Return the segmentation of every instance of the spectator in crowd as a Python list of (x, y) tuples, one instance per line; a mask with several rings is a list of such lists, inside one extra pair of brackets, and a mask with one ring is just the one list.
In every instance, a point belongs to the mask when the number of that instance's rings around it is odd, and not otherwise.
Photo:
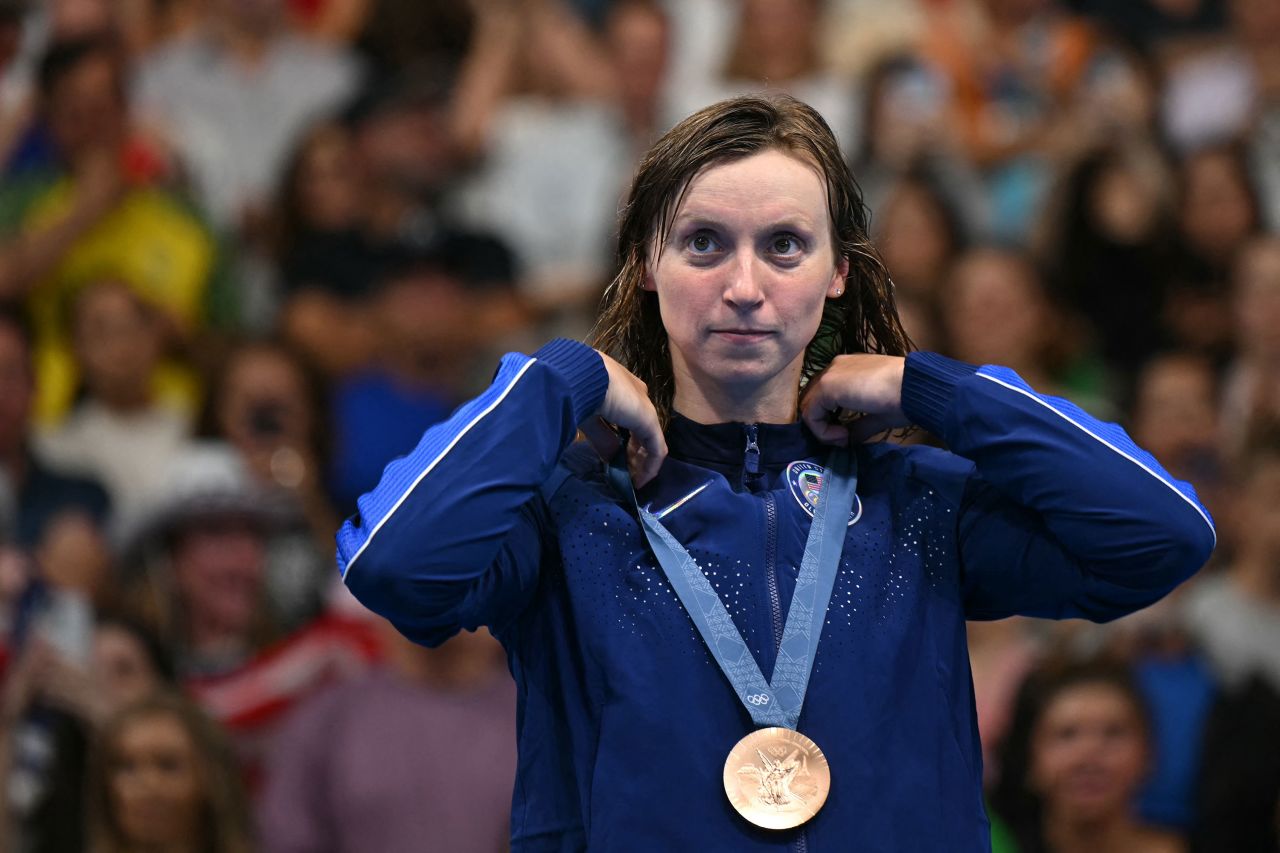
[(453, 853), (497, 853), (507, 848), (512, 780), (515, 773), (515, 692), (500, 645), (485, 632), (461, 633), (434, 650), (415, 645), (379, 619), (388, 650), (388, 665), (330, 690), (299, 709), (276, 739), (266, 770), (267, 782), (259, 812), (264, 848), (279, 853), (351, 853), (368, 850), (395, 853), (438, 850)]
[(137, 569), (127, 581), (124, 603), (157, 629), (174, 661), (182, 685), (218, 723), (230, 729), (246, 779), (254, 783), (263, 752), (276, 725), (294, 705), (333, 680), (362, 670), (378, 651), (364, 623), (327, 611), (305, 610), (308, 618), (300, 624), (296, 613), (282, 613), (272, 596), (270, 551), (274, 535), (297, 524), (291, 513), (294, 505), (254, 481), (246, 462), (231, 448), (207, 444), (191, 450), (173, 466), (171, 490), (137, 551)]
[(387, 274), (372, 299), (372, 314), (378, 347), (376, 357), (367, 368), (337, 383), (333, 395), (334, 449), (332, 459), (332, 490), (340, 512), (354, 511), (356, 499), (378, 482), (389, 461), (413, 448), (427, 427), (443, 419), (473, 386), (475, 377), (468, 370), (475, 356), (491, 343), (519, 329), (522, 317), (511, 309), (511, 278), (487, 278), (487, 269), (471, 270), (464, 244), (459, 258), (447, 244), (432, 251), (418, 254)]
[(65, 308), (75, 289), (102, 277), (120, 279), (162, 310), (167, 322), (181, 335), (190, 335), (204, 325), (218, 258), (216, 245), (201, 220), (177, 197), (163, 189), (164, 165), (144, 144), (132, 142), (121, 55), (110, 38), (95, 36), (51, 45), (40, 66), (41, 107), (59, 158), (56, 168), (28, 175), (0, 189), (0, 301), (26, 304), (36, 334), (37, 416), (44, 424), (59, 421), (71, 403), (76, 387), (73, 359), (66, 335)]
[(117, 541), (124, 541), (158, 497), (173, 460), (190, 438), (193, 418), (178, 402), (162, 399), (156, 387), (166, 333), (161, 312), (120, 281), (105, 280), (88, 285), (76, 294), (69, 309), (72, 345), (82, 389), (75, 406), (59, 426), (39, 437), (37, 444), (43, 457), (60, 468), (94, 478), (108, 487), (112, 506), (112, 527)]
[(1230, 565), (1220, 574), (1200, 581), (1188, 594), (1187, 628), (1204, 651), (1223, 685), (1234, 690), (1243, 687), (1251, 676), (1258, 676), (1273, 690), (1280, 693), (1280, 447), (1274, 434), (1268, 434), (1239, 458), (1236, 468), (1238, 487), (1233, 515), (1235, 548)]
[(975, 169), (965, 160), (957, 141), (947, 133), (947, 81), (936, 69), (912, 53), (891, 54), (870, 67), (864, 82), (865, 93), (861, 143), (849, 150), (856, 152), (852, 165), (868, 206), (878, 214), (899, 183), (924, 180), (955, 205), (957, 223), (963, 223), (965, 237), (984, 236), (989, 228), (983, 186)]
[(253, 487), (269, 497), (289, 522), (273, 526), (267, 541), (266, 587), (276, 618), (286, 628), (294, 628), (313, 618), (323, 605), (323, 597), (332, 574), (331, 551), (338, 520), (325, 488), (323, 462), (328, 456), (327, 404), (318, 380), (292, 351), (275, 341), (262, 340), (243, 343), (229, 352), (210, 390), (208, 409), (202, 429), (203, 437), (223, 441), (237, 454)]
[(970, 251), (956, 261), (942, 295), (942, 316), (950, 354), (968, 363), (1009, 365), (1034, 386), (1052, 393), (1063, 387), (1054, 360), (1055, 348), (1060, 347), (1063, 328), (1060, 315), (1056, 313), (1038, 272), (1028, 257), (1017, 252), (991, 248), (979, 248)]
[(718, 77), (708, 80), (706, 86), (691, 88), (679, 105), (680, 117), (721, 99), (766, 88), (783, 90), (815, 107), (828, 122), (845, 152), (856, 152), (854, 143), (860, 136), (857, 90), (847, 77), (831, 72), (825, 67), (820, 42), (823, 6), (820, 0), (743, 0), (739, 7), (736, 30)]
[(172, 145), (191, 172), (203, 206), (221, 227), (238, 232), (261, 221), (282, 163), (302, 130), (320, 115), (335, 110), (356, 91), (361, 72), (354, 58), (340, 49), (295, 37), (287, 27), (284, 0), (213, 0), (199, 30), (164, 45), (144, 59), (138, 71), (137, 92), (142, 109)]
[[(396, 253), (390, 238), (374, 230), (375, 186), (354, 128), (344, 123), (326, 121), (315, 126), (304, 136), (285, 171), (277, 204), (277, 258), (283, 298), (278, 324), (284, 336), (326, 377), (339, 377), (367, 365), (376, 346), (368, 314), (367, 297), (372, 286)], [(397, 181), (387, 178), (385, 191), (376, 194), (388, 200), (381, 208), (397, 208), (386, 218), (408, 219), (415, 202)], [(412, 147), (421, 156), (420, 145)]]
[(1276, 59), (1280, 41), (1280, 11), (1266, 0), (1228, 0), (1223, 4), (1229, 12), (1230, 37), (1210, 44), (1207, 48), (1174, 54), (1168, 63), (1163, 106), (1165, 134), (1179, 150), (1191, 150), (1219, 140), (1247, 133), (1256, 121), (1268, 113), (1273, 114), (1280, 99), (1280, 60)]
[(248, 853), (253, 849), (244, 797), (224, 735), (205, 715), (185, 700), (170, 694), (159, 694), (122, 709), (105, 726), (97, 742), (88, 781), (91, 820), (90, 833), (92, 849), (104, 853), (125, 853), (138, 850), (207, 851), (211, 853)]
[(522, 267), (520, 283), (523, 295), (549, 312), (568, 312), (585, 328), (591, 320), (578, 316), (591, 307), (609, 273), (609, 247), (623, 186), (632, 166), (627, 133), (614, 103), (617, 84), (613, 66), (599, 38), (560, 0), (537, 0), (527, 3), (495, 2), (478, 5), (471, 47), (454, 92), (454, 135), (460, 149), (477, 162), (477, 170), (460, 190), (456, 201), (467, 225), (490, 228), (511, 245)]
[(32, 452), (29, 437), (30, 414), (36, 389), (29, 333), (21, 318), (13, 310), (0, 310), (0, 478), (6, 481), (15, 505), (14, 540), (20, 547), (34, 548), (46, 540), (46, 535), (56, 528), (55, 522), (68, 516), (80, 516), (99, 524), (105, 522), (109, 507), (108, 497), (101, 485), (89, 479), (64, 475), (49, 468)]
[(898, 299), (908, 298), (934, 305), (952, 264), (965, 248), (965, 233), (951, 202), (928, 176), (922, 173), (908, 175), (894, 186), (879, 211), (876, 233), (877, 243), (893, 278)]
[(1043, 236), (1054, 243), (1043, 248), (1046, 268), (1052, 271), (1053, 284), (1064, 300), (1082, 316), (1096, 336), (1095, 347), (1120, 380), (1131, 381), (1141, 362), (1165, 343), (1161, 320), (1168, 281), (1173, 270), (1174, 236), (1170, 176), (1159, 154), (1149, 144), (1112, 146), (1090, 152), (1066, 169), (1053, 207), (1049, 210)]
[(933, 16), (921, 46), (923, 54), (948, 80), (950, 132), (959, 139), (970, 161), (983, 170), (991, 205), (993, 234), (1002, 239), (1022, 240), (1046, 188), (1053, 157), (1069, 113), (1068, 108), (1093, 55), (1096, 37), (1086, 23), (1063, 13), (1051, 0), (979, 0), (964, 7), (974, 14)]
[[(88, 746), (95, 730), (120, 709), (162, 688), (174, 686), (173, 667), (157, 640), (143, 625), (120, 613), (100, 613), (93, 633), (91, 658), (77, 662), (42, 636), (33, 637), (16, 664), (3, 693), (4, 722), (0, 726), (0, 774), (8, 780), (5, 819), (14, 818), (8, 828), (9, 837), (21, 840), (13, 849), (54, 852), (85, 849), (84, 786)], [(0, 850), (8, 851), (0, 840)]]
[(604, 28), (605, 48), (615, 67), (617, 83), (617, 101), (630, 141), (631, 159), (637, 159), (666, 128), (667, 117), (664, 113), (663, 94), (671, 49), (671, 23), (659, 0), (614, 0), (610, 5)]
[(1266, 236), (1250, 242), (1241, 252), (1233, 274), (1231, 305), (1236, 353), (1227, 370), (1222, 408), (1224, 446), (1229, 455), (1238, 453), (1246, 444), (1255, 425), (1280, 419), (1280, 236)]
[(1142, 825), (1135, 816), (1135, 797), (1151, 760), (1149, 719), (1142, 696), (1126, 668), (1100, 661), (1044, 667), (1029, 676), (1020, 693), (1012, 727), (1003, 749), (1003, 776), (994, 798), (997, 810), (1012, 830), (1021, 853), (1121, 853), (1175, 853), (1188, 849), (1179, 836)]
[(433, 68), (438, 75), (446, 77), (454, 73), (466, 54), (473, 24), (473, 3), (460, 3), (455, 0), (378, 0), (369, 8), (359, 39), (360, 47), (384, 73), (399, 74), (414, 68)]
[(1172, 352), (1155, 356), (1144, 365), (1138, 375), (1130, 418), (1134, 439), (1160, 460), (1172, 474), (1192, 483), (1201, 499), (1215, 514), (1227, 514), (1223, 493), (1225, 473), (1223, 463), (1218, 410), (1219, 393), (1217, 376), (1211, 363), (1204, 357), (1189, 353)]
[(1237, 144), (1225, 144), (1197, 150), (1182, 159), (1177, 179), (1178, 189), (1179, 251), (1163, 318), (1172, 340), (1179, 346), (1194, 349), (1221, 359), (1230, 345), (1231, 323), (1227, 296), (1230, 271), (1242, 246), (1260, 232), (1257, 198), (1251, 182), (1243, 149)]
[(1228, 689), (1213, 707), (1203, 739), (1203, 762), (1198, 785), (1198, 819), (1193, 848), (1199, 853), (1275, 853), (1280, 850), (1280, 694), (1268, 680), (1254, 675), (1241, 685)]

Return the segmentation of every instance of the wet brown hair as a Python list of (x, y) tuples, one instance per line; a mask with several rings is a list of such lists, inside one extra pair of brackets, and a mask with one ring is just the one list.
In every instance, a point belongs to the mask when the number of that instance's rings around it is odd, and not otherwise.
[(675, 389), (668, 337), (661, 321), (656, 293), (643, 289), (652, 247), (663, 245), (690, 181), (704, 169), (771, 150), (782, 151), (812, 164), (824, 179), (837, 261), (848, 258), (849, 270), (842, 296), (827, 299), (818, 331), (804, 353), (801, 387), (828, 366), (837, 354), (865, 352), (903, 356), (913, 347), (898, 317), (890, 275), (869, 238), (869, 216), (858, 187), (829, 126), (812, 107), (785, 94), (742, 96), (716, 103), (688, 117), (662, 136), (642, 159), (620, 218), (618, 256), (619, 272), (606, 291), (591, 342), (645, 382), (663, 425), (668, 421)]

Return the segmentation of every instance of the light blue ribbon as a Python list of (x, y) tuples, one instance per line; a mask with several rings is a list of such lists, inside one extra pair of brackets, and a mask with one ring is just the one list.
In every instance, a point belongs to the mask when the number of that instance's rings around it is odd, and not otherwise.
[(692, 556), (665, 528), (655, 515), (639, 505), (626, 468), (611, 466), (608, 472), (615, 489), (635, 502), (641, 524), (656, 559), (713, 656), (758, 727), (777, 726), (796, 729), (839, 564), (857, 482), (856, 461), (849, 449), (834, 449), (824, 471), (811, 526), (771, 680), (767, 681), (724, 605)]

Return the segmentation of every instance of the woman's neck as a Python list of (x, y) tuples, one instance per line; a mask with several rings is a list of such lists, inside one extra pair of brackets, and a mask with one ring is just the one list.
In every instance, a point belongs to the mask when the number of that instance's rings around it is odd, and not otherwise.
[(673, 365), (675, 377), (674, 408), (683, 416), (698, 423), (707, 424), (735, 422), (748, 423), (791, 423), (796, 420), (798, 407), (798, 389), (800, 366), (798, 362), (794, 368), (765, 385), (748, 385), (736, 386), (716, 381), (704, 376), (697, 376), (677, 365)]

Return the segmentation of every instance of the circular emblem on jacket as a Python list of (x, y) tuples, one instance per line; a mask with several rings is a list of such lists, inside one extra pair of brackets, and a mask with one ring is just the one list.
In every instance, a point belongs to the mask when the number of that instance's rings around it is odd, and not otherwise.
[[(823, 467), (815, 463), (804, 461), (792, 461), (786, 468), (785, 475), (791, 493), (807, 514), (812, 518), (820, 494), (823, 476)], [(848, 525), (851, 526), (859, 520), (862, 512), (862, 505), (859, 497), (855, 492)]]

